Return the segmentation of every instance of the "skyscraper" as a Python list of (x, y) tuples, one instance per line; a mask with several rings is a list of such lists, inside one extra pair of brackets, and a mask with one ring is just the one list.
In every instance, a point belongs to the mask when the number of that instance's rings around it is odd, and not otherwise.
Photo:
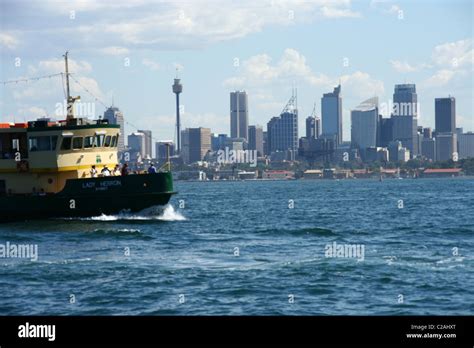
[(445, 161), (456, 158), (457, 148), (457, 134), (449, 132), (441, 133), (436, 132), (436, 137), (436, 153), (435, 153), (437, 161)]
[(168, 146), (169, 148), (169, 155), (170, 157), (175, 155), (175, 147), (172, 141), (171, 140), (167, 141), (166, 140), (164, 141), (160, 141), (155, 143), (155, 147), (156, 157), (160, 162), (162, 162), (166, 160), (168, 155)]
[(418, 137), (417, 128), (418, 106), (416, 88), (416, 84), (397, 84), (394, 89), (393, 100), (392, 122), (393, 132), (392, 136), (393, 140), (401, 141), (402, 145), (410, 150), (411, 156), (415, 158), (418, 153)]
[(377, 140), (379, 127), (378, 98), (374, 97), (363, 102), (353, 110), (351, 112), (351, 144), (354, 148), (358, 148), (363, 152), (370, 147), (376, 147), (378, 142)]
[(118, 150), (120, 151), (124, 150), (125, 146), (125, 132), (124, 125), (125, 123), (123, 114), (117, 107), (111, 106), (104, 112), (104, 116), (103, 119), (107, 120), (109, 124), (115, 124), (120, 125), (120, 133), (118, 141)]
[(435, 129), (437, 133), (451, 132), (452, 133), (456, 132), (456, 120), (455, 101), (455, 97), (450, 97), (446, 98), (435, 98)]
[(249, 138), (248, 150), (257, 150), (258, 156), (263, 156), (263, 129), (261, 126), (257, 125), (251, 125), (248, 132)]
[(248, 97), (246, 91), (236, 91), (230, 93), (230, 116), (231, 138), (242, 138), (248, 141)]
[(321, 102), (322, 128), (322, 132), (323, 136), (331, 136), (336, 135), (336, 140), (338, 145), (342, 143), (342, 137), (343, 133), (342, 124), (342, 100), (340, 92), (341, 92), (341, 85), (337, 85), (332, 93), (324, 93)]
[(312, 116), (308, 116), (306, 119), (306, 138), (309, 139), (315, 139), (315, 118)]
[(380, 116), (379, 117), (379, 121), (380, 131), (379, 142), (378, 146), (383, 147), (387, 147), (389, 143), (393, 140), (393, 123), (391, 118), (384, 118)]
[(208, 128), (188, 128), (182, 131), (182, 153), (183, 161), (187, 164), (203, 160), (208, 151), (211, 150), (211, 130)]
[(297, 112), (285, 111), (279, 117), (274, 117), (268, 122), (267, 127), (268, 149), (269, 153), (277, 151), (296, 150), (298, 149), (298, 121)]
[(459, 147), (458, 152), (459, 150), (459, 159), (474, 158), (474, 133), (470, 132), (466, 133), (464, 133), (459, 135), (458, 141)]
[(135, 132), (128, 136), (128, 145), (131, 151), (140, 153), (140, 155), (142, 159), (146, 157), (145, 148), (145, 134), (140, 132)]
[(153, 158), (152, 151), (152, 131), (150, 130), (138, 130), (138, 132), (143, 133), (145, 136), (145, 146), (144, 153), (145, 157)]
[(435, 139), (426, 137), (424, 137), (421, 143), (421, 155), (427, 159), (432, 160), (436, 160), (436, 144)]

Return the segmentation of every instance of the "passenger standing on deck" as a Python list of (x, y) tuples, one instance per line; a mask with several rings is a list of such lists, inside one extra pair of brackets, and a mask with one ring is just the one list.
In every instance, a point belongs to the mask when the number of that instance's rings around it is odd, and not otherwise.
[(95, 165), (92, 165), (90, 172), (91, 177), (93, 178), (97, 177), (97, 171)]
[(102, 176), (110, 176), (111, 174), (111, 173), (108, 167), (107, 166), (106, 164), (101, 171)]
[(151, 174), (153, 174), (157, 173), (156, 167), (155, 167), (153, 163), (151, 163), (148, 169), (148, 173)]
[(117, 164), (114, 168), (112, 175), (113, 173), (113, 176), (119, 176), (121, 175), (120, 166)]
[(129, 174), (128, 165), (126, 162), (122, 167), (121, 174), (123, 176), (125, 176)]

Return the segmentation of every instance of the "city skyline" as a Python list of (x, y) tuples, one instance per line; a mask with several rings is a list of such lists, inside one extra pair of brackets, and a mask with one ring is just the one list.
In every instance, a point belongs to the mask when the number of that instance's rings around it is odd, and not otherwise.
[[(47, 2), (28, 8), (6, 1), (0, 18), (4, 29), (0, 38), (2, 62), (1, 81), (63, 72), (62, 55), (66, 49), (71, 50), (71, 70), (78, 81), (107, 105), (112, 104), (113, 98), (129, 123), (152, 130), (155, 139), (175, 139), (175, 97), (169, 90), (177, 68), (185, 88), (181, 96), (182, 114), (182, 128), (209, 127), (216, 133), (230, 133), (228, 95), (235, 90), (247, 90), (249, 102), (249, 124), (265, 124), (280, 113), (294, 87), (298, 87), (299, 113), (298, 128), (303, 131), (306, 117), (316, 104), (317, 116), (321, 117), (320, 97), (341, 83), (343, 103), (343, 141), (350, 140), (350, 111), (362, 101), (378, 95), (380, 103), (390, 104), (393, 84), (416, 83), (420, 106), (419, 124), (435, 129), (434, 98), (456, 96), (457, 125), (467, 131), (474, 131), (472, 92), (472, 51), (471, 4), (467, 1), (448, 3), (440, 2), (430, 7), (406, 2), (359, 1), (328, 4), (321, 3), (276, 2), (267, 8), (249, 3), (233, 4), (231, 9), (223, 12), (220, 21), (228, 21), (225, 33), (216, 38), (212, 28), (199, 26), (218, 7), (211, 1), (208, 12), (191, 5), (182, 6), (170, 3), (132, 4), (126, 18), (115, 18), (113, 4), (103, 2), (66, 5), (54, 2)], [(26, 84), (20, 83), (2, 87), (1, 114), (2, 121), (24, 120), (49, 115), (54, 116), (55, 105), (62, 100), (61, 78), (52, 78)], [(171, 16), (169, 29), (147, 27), (138, 18), (149, 10), (148, 19), (160, 10)], [(176, 38), (166, 37), (163, 42), (155, 42), (149, 37), (155, 30), (172, 30)], [(71, 36), (67, 41), (48, 27), (49, 21), (59, 28), (66, 27)], [(72, 83), (73, 93), (81, 95), (83, 102), (95, 101), (81, 87)], [(112, 27), (112, 20), (130, 25), (129, 36), (121, 27)], [(106, 9), (113, 15), (97, 22), (96, 17)], [(181, 28), (186, 25), (202, 29), (194, 34)], [(95, 116), (103, 114), (103, 105), (96, 103)], [(249, 22), (248, 16), (259, 24), (242, 31)], [(381, 44), (372, 55), (366, 53), (376, 43)], [(419, 40), (406, 40), (407, 35), (414, 33)], [(441, 19), (445, 24), (442, 31), (436, 30)], [(127, 125), (126, 135), (137, 130)], [(381, 30), (377, 34), (368, 29), (375, 26)], [(99, 38), (107, 36), (108, 47)], [(98, 28), (106, 28), (103, 34), (97, 32)], [(89, 46), (83, 42), (89, 38)]]

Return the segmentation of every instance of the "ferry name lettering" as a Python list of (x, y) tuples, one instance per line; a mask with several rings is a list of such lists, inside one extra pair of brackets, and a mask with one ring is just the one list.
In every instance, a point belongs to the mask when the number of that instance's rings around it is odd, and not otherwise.
[(82, 187), (83, 189), (87, 189), (94, 188), (95, 186), (95, 182), (91, 182), (93, 181), (89, 182), (86, 182), (82, 183)]
[(100, 182), (100, 186), (104, 187), (115, 186), (121, 186), (121, 181), (117, 180), (112, 180), (114, 181), (104, 181)]

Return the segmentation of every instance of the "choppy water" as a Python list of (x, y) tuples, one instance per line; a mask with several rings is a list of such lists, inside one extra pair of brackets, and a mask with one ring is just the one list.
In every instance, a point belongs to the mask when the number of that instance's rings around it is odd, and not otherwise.
[[(420, 179), (378, 181), (360, 180), (347, 181), (203, 182), (176, 182), (179, 193), (162, 213), (144, 212), (140, 214), (93, 217), (86, 219), (54, 220), (0, 224), (0, 243), (38, 244), (38, 261), (0, 258), (0, 315), (44, 314), (49, 315), (109, 315), (129, 314), (152, 315), (252, 315), (267, 314), (330, 315), (351, 314), (366, 315), (435, 314), (474, 314), (474, 179)], [(364, 246), (364, 259), (325, 257), (325, 246), (334, 242), (341, 244), (358, 244)]]

